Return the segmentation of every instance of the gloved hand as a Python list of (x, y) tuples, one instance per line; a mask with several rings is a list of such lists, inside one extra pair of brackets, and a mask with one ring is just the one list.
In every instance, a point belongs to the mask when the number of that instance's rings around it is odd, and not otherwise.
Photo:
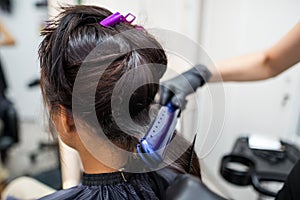
[(174, 107), (179, 107), (183, 110), (185, 108), (186, 102), (186, 98), (189, 94), (194, 93), (197, 89), (197, 88), (202, 86), (203, 85), (208, 81), (211, 76), (211, 73), (206, 66), (200, 64), (195, 66), (189, 70), (180, 75), (177, 76), (167, 81), (161, 83), (160, 90), (160, 104), (165, 106), (168, 102), (172, 101), (171, 102)]

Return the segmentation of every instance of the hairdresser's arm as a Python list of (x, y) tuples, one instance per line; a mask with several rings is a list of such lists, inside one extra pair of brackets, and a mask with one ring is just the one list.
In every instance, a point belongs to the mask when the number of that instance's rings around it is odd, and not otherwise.
[[(260, 52), (252, 54), (242, 56), (229, 60), (223, 62), (217, 63), (217, 67), (221, 76), (224, 81), (253, 81), (267, 79), (275, 76), (279, 74), (287, 69), (291, 67), (295, 64), (300, 61), (300, 22), (298, 22), (295, 27), (286, 34), (283, 38), (270, 48)], [(219, 75), (217, 72), (213, 72), (212, 79), (211, 77), (210, 82), (216, 82), (221, 80), (217, 78)]]
[(0, 46), (9, 45), (14, 45), (15, 43), (15, 41), (11, 34), (6, 29), (3, 23), (2, 24), (0, 20)]
[(194, 92), (197, 88), (202, 86), (208, 79), (211, 82), (226, 81), (253, 81), (267, 79), (276, 76), (300, 61), (300, 21), (294, 28), (277, 43), (270, 48), (264, 51), (252, 54), (246, 55), (223, 62), (217, 63), (218, 72), (216, 71), (211, 72), (213, 77), (209, 77), (208, 69), (204, 66), (197, 67), (198, 70), (195, 70), (195, 67), (179, 76), (176, 77), (161, 84), (160, 93), (160, 103), (164, 106), (167, 102), (171, 101), (174, 106), (179, 106), (183, 109), (186, 103), (186, 96)]

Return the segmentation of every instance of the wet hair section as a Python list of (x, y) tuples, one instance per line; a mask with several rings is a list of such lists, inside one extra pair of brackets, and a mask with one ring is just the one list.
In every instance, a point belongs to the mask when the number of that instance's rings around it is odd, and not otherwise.
[[(39, 52), (41, 71), (41, 85), (44, 102), (48, 109), (50, 130), (54, 133), (54, 125), (51, 121), (56, 114), (63, 114), (73, 120), (79, 118), (81, 122), (94, 132), (98, 132), (100, 137), (104, 136), (116, 146), (129, 152), (135, 152), (139, 139), (145, 135), (149, 127), (156, 116), (158, 110), (157, 105), (153, 105), (155, 96), (159, 88), (159, 80), (166, 71), (167, 57), (162, 47), (155, 38), (145, 30), (136, 29), (136, 26), (123, 22), (107, 27), (102, 26), (98, 23), (113, 13), (103, 8), (94, 6), (72, 6), (70, 7), (63, 7), (60, 15), (48, 23), (47, 27), (41, 32), (44, 38), (40, 45)], [(183, 170), (187, 168), (193, 151), (188, 142), (182, 137), (178, 136), (175, 141), (176, 145), (188, 148), (183, 154), (179, 157), (178, 152), (174, 151), (176, 155), (172, 156), (170, 151), (171, 158), (176, 159), (173, 166), (177, 166)], [(191, 173), (200, 177), (200, 168), (197, 155), (193, 155)], [(127, 158), (127, 163), (133, 166), (135, 162), (142, 163), (133, 154)], [(97, 152), (104, 148), (97, 143), (96, 148)], [(76, 130), (81, 128), (76, 123)], [(81, 73), (84, 66), (83, 76)], [(131, 119), (133, 123), (127, 121)]]
[[(152, 83), (140, 86), (132, 93), (129, 103), (129, 109), (130, 115), (134, 122), (141, 125), (151, 121), (149, 118), (149, 109), (158, 90), (158, 84), (159, 80), (165, 71), (167, 63), (167, 58), (164, 51), (159, 43), (149, 34), (144, 30), (135, 29), (135, 26), (127, 23), (119, 23), (112, 27), (105, 28), (98, 23), (113, 13), (103, 8), (94, 6), (75, 6), (73, 7), (63, 7), (60, 15), (49, 23), (42, 33), (44, 38), (40, 46), (39, 52), (41, 71), (41, 84), (44, 101), (49, 109), (50, 119), (55, 112), (60, 112), (62, 105), (67, 111), (66, 115), (72, 119), (72, 114), (80, 114), (78, 113), (73, 113), (72, 102), (72, 98), (79, 98), (77, 102), (82, 102), (81, 108), (85, 109), (85, 104), (84, 100), (85, 94), (89, 94), (93, 93), (95, 99), (93, 108), (96, 113), (98, 122), (102, 128), (105, 135), (113, 142), (127, 150), (132, 151), (138, 140), (119, 128), (112, 115), (112, 95), (117, 82), (126, 74), (130, 71), (130, 78), (123, 78), (124, 84), (119, 84), (125, 88), (118, 88), (120, 97), (122, 92), (126, 92), (128, 86), (137, 87), (136, 84), (140, 79), (147, 80)], [(80, 95), (73, 97), (73, 91), (74, 83), (77, 77), (77, 74), (83, 63), (89, 65), (85, 78), (89, 84), (80, 85), (79, 90)], [(82, 120), (88, 119), (93, 110), (83, 110), (84, 116)], [(97, 77), (96, 71), (104, 70), (101, 77)], [(95, 124), (85, 121), (92, 128), (96, 127)], [(141, 65), (147, 65), (147, 68), (142, 68)], [(96, 87), (95, 94), (92, 90)], [(90, 55), (93, 50), (94, 55)], [(154, 48), (145, 48), (150, 46)]]

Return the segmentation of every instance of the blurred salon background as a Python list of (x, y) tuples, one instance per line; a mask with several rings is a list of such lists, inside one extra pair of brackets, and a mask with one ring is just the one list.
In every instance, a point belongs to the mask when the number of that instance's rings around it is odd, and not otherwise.
[[(19, 176), (28, 175), (58, 189), (61, 187), (61, 181), (59, 156), (56, 142), (51, 140), (45, 118), (40, 88), (38, 82), (39, 76), (38, 47), (41, 40), (40, 31), (46, 24), (46, 20), (57, 15), (59, 5), (70, 5), (83, 4), (103, 6), (115, 12), (126, 13), (133, 13), (137, 17), (135, 23), (148, 28), (158, 28), (170, 30), (181, 34), (200, 45), (204, 49), (211, 60), (216, 62), (240, 55), (257, 51), (267, 48), (276, 42), (294, 26), (300, 20), (300, 0), (190, 0), (186, 1), (178, 0), (121, 0), (25, 0), (0, 0), (0, 21), (14, 39), (13, 45), (0, 45), (0, 55), (1, 69), (6, 81), (5, 98), (11, 103), (2, 105), (8, 107), (6, 115), (1, 120), (0, 146), (1, 158), (0, 181), (4, 182)], [(224, 83), (210, 84), (198, 90), (201, 114), (195, 116), (192, 100), (181, 118), (180, 130), (188, 139), (192, 140), (191, 127), (199, 126), (195, 151), (200, 155), (203, 180), (212, 190), (224, 196), (234, 199), (252, 200), (257, 199), (273, 199), (261, 195), (250, 186), (243, 187), (231, 184), (220, 175), (221, 158), (231, 152), (238, 138), (253, 134), (257, 134), (280, 139), (295, 145), (300, 145), (300, 66), (293, 68), (274, 78), (264, 81), (249, 83)], [(182, 58), (173, 54), (169, 56), (169, 67), (179, 73), (188, 69), (192, 66)], [(221, 88), (223, 92), (219, 99), (212, 101), (212, 93)], [(218, 120), (214, 121), (213, 115), (217, 115)], [(168, 75), (163, 79), (169, 79)]]

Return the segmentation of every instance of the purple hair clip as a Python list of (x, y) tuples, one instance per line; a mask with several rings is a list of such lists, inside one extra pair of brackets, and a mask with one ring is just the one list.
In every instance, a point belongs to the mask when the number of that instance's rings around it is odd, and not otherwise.
[[(133, 14), (129, 13), (125, 16), (125, 17), (118, 12), (115, 13), (109, 16), (100, 22), (98, 23), (101, 25), (107, 28), (116, 25), (117, 23), (124, 22), (131, 24), (136, 18)], [(142, 31), (146, 31), (145, 30), (142, 26), (135, 25), (135, 28)]]
[(129, 13), (125, 16), (125, 17), (118, 12), (115, 13), (109, 16), (100, 22), (101, 25), (105, 27), (109, 27), (113, 26), (118, 23), (122, 22), (126, 22), (130, 24), (134, 21), (136, 17), (133, 14)]

